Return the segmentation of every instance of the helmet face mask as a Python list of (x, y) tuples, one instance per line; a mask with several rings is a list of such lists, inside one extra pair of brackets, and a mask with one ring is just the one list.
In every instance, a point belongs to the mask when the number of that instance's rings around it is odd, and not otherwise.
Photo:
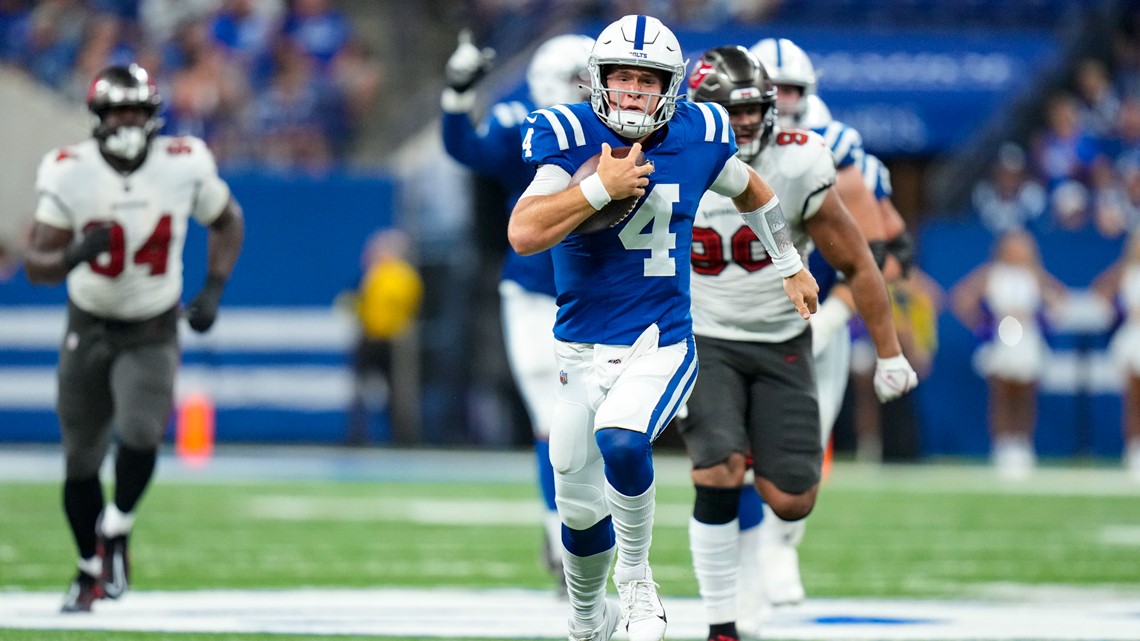
[(710, 50), (704, 54), (689, 78), (691, 100), (698, 102), (716, 102), (728, 110), (738, 145), (737, 156), (746, 162), (751, 162), (768, 143), (774, 130), (777, 116), (776, 89), (765, 68), (747, 49), (739, 46), (724, 46)]
[(817, 94), (818, 77), (813, 64), (804, 50), (788, 39), (767, 38), (756, 43), (751, 50), (768, 72), (772, 80), (785, 94), (799, 90), (799, 99), (782, 101), (786, 106), (781, 109), (780, 127), (793, 128), (798, 127), (808, 108), (808, 97)]
[(595, 40), (586, 36), (572, 34), (557, 36), (545, 42), (535, 51), (527, 71), (527, 82), (531, 98), (539, 109), (559, 104), (580, 102), (590, 97), (590, 78), (588, 70), (588, 59)]
[[(598, 37), (589, 58), (589, 70), (591, 81), (591, 104), (598, 117), (617, 134), (628, 139), (641, 139), (665, 125), (675, 112), (679, 88), (685, 76), (686, 62), (683, 58), (679, 43), (673, 33), (656, 18), (639, 15), (628, 15), (606, 27)], [(608, 86), (608, 77), (614, 72), (630, 67), (635, 75), (640, 71), (651, 71), (660, 78), (662, 91), (658, 93), (642, 91), (633, 88)], [(622, 104), (625, 96), (646, 97), (645, 110), (623, 109)]]
[(115, 66), (106, 68), (95, 77), (88, 91), (87, 102), (88, 109), (99, 119), (92, 133), (104, 152), (126, 161), (134, 161), (143, 154), (162, 123), (158, 116), (161, 100), (155, 85), (146, 71), (135, 63), (128, 66)]

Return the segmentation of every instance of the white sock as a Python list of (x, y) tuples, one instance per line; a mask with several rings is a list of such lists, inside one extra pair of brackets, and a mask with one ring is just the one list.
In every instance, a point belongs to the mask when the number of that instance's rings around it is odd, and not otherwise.
[(601, 625), (604, 614), (604, 604), (606, 589), (606, 583), (614, 556), (614, 547), (605, 551), (588, 557), (579, 557), (563, 549), (563, 564), (566, 580), (568, 597), (571, 607), (571, 628), (583, 631), (594, 630)]
[(106, 537), (110, 538), (130, 534), (135, 517), (133, 513), (122, 513), (113, 502), (105, 506), (104, 510), (101, 516), (100, 525), (101, 533)]
[(99, 577), (102, 573), (103, 564), (101, 559), (97, 556), (93, 556), (89, 558), (79, 558), (77, 561), (78, 568), (84, 573), (94, 577)]
[(739, 568), (737, 574), (737, 596), (738, 612), (743, 613), (753, 611), (762, 591), (760, 578), (759, 555), (759, 544), (760, 529), (759, 525), (739, 532), (738, 538), (739, 558)]
[(648, 556), (652, 538), (655, 501), (655, 484), (651, 483), (650, 487), (640, 496), (631, 497), (621, 494), (607, 482), (605, 486), (605, 495), (609, 504), (616, 538), (617, 560), (614, 572), (615, 583), (624, 583), (634, 580), (643, 580), (648, 578)]
[(796, 547), (802, 542), (806, 528), (806, 519), (801, 519), (797, 521), (787, 521), (779, 518), (769, 506), (765, 503), (763, 519), (759, 526), (759, 545), (772, 544), (781, 544)]
[(689, 534), (691, 555), (700, 593), (710, 625), (736, 621), (736, 608), (737, 574), (740, 563), (740, 534), (737, 518), (726, 524), (715, 525), (703, 523), (691, 518), (689, 524)]
[(562, 555), (564, 549), (562, 544), (561, 535), (561, 520), (556, 510), (549, 510), (544, 513), (543, 523), (546, 534), (549, 547), (555, 554)]

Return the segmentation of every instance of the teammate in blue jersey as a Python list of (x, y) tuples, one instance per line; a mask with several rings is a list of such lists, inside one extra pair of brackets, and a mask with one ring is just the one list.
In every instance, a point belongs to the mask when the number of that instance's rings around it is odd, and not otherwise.
[[(452, 157), (474, 171), (496, 180), (508, 194), (508, 207), (513, 207), (519, 196), (534, 177), (534, 168), (519, 155), (520, 128), (527, 114), (534, 109), (584, 100), (588, 97), (587, 59), (594, 41), (585, 35), (559, 35), (544, 42), (534, 53), (527, 71), (528, 98), (494, 104), (477, 129), (470, 115), (476, 96), (477, 81), (490, 63), (491, 53), (475, 47), (466, 31), (447, 65), (448, 88), (442, 93), (442, 134), (445, 149)], [(549, 250), (523, 257), (509, 247), (503, 263), (499, 288), (504, 342), (512, 374), (528, 411), (534, 436), (539, 485), (544, 502), (545, 560), (563, 590), (560, 523), (555, 504), (553, 471), (549, 459), (550, 409), (554, 403), (557, 372), (552, 331), (556, 310), (553, 267)]]
[[(514, 208), (507, 234), (513, 247), (524, 256), (552, 248), (559, 310), (554, 328), (560, 383), (553, 418), (550, 455), (555, 472), (556, 501), (563, 525), (564, 563), (571, 610), (568, 626), (570, 640), (608, 640), (624, 616), (630, 641), (659, 641), (665, 634), (666, 618), (648, 563), (655, 494), (651, 444), (687, 398), (697, 371), (690, 312), (689, 257), (696, 206), (708, 188), (729, 197), (770, 253), (800, 316), (809, 318), (816, 302), (816, 285), (792, 245), (776, 195), (752, 169), (735, 157), (736, 146), (726, 112), (720, 106), (678, 102), (678, 90), (687, 73), (680, 46), (672, 32), (653, 17), (629, 14), (602, 30), (590, 55), (591, 101), (534, 111), (523, 126), (522, 157), (537, 168), (536, 176)], [(597, 233), (574, 233), (576, 227), (609, 203), (634, 196), (639, 200), (627, 218)], [(615, 578), (621, 609), (604, 598), (616, 546)], [(571, 178), (585, 162), (600, 154), (595, 172), (571, 187)], [(624, 158), (613, 157), (612, 148), (630, 146), (632, 151)], [(649, 162), (636, 164), (642, 150)]]

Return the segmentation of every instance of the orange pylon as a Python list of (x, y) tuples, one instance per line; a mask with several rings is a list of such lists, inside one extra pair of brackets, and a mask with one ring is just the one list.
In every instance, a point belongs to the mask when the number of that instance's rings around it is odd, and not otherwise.
[(198, 392), (187, 395), (178, 408), (175, 430), (175, 451), (177, 456), (191, 466), (196, 467), (204, 465), (213, 454), (215, 435), (215, 407), (213, 401), (207, 394)]

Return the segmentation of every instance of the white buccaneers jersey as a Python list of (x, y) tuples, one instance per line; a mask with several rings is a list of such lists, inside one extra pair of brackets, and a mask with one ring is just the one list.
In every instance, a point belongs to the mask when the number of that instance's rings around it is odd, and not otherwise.
[(230, 196), (228, 187), (218, 176), (213, 157), (205, 143), (194, 137), (158, 137), (152, 141), (145, 163), (128, 175), (120, 174), (105, 161), (94, 138), (49, 152), (40, 163), (37, 179), (38, 204), (35, 214), (36, 221), (75, 232), (76, 241), (82, 238), (84, 229), (102, 224), (111, 224), (111, 243), (108, 251), (70, 271), (67, 280), (69, 298), (81, 309), (97, 316), (121, 320), (142, 320), (166, 311), (179, 301), (182, 289), (182, 254), (190, 217), (207, 226), (219, 216)]
[[(737, 211), (731, 199), (709, 191), (701, 200), (694, 224), (691, 269), (692, 312), (694, 332), (699, 335), (731, 340), (762, 342), (783, 342), (803, 333), (807, 322), (801, 318), (783, 290), (783, 279), (771, 262), (762, 244)], [(822, 137), (810, 131), (790, 130), (778, 132), (752, 164), (777, 195), (793, 241), (805, 264), (812, 245), (803, 223), (818, 211), (828, 190), (835, 182), (836, 170), (831, 154)]]

